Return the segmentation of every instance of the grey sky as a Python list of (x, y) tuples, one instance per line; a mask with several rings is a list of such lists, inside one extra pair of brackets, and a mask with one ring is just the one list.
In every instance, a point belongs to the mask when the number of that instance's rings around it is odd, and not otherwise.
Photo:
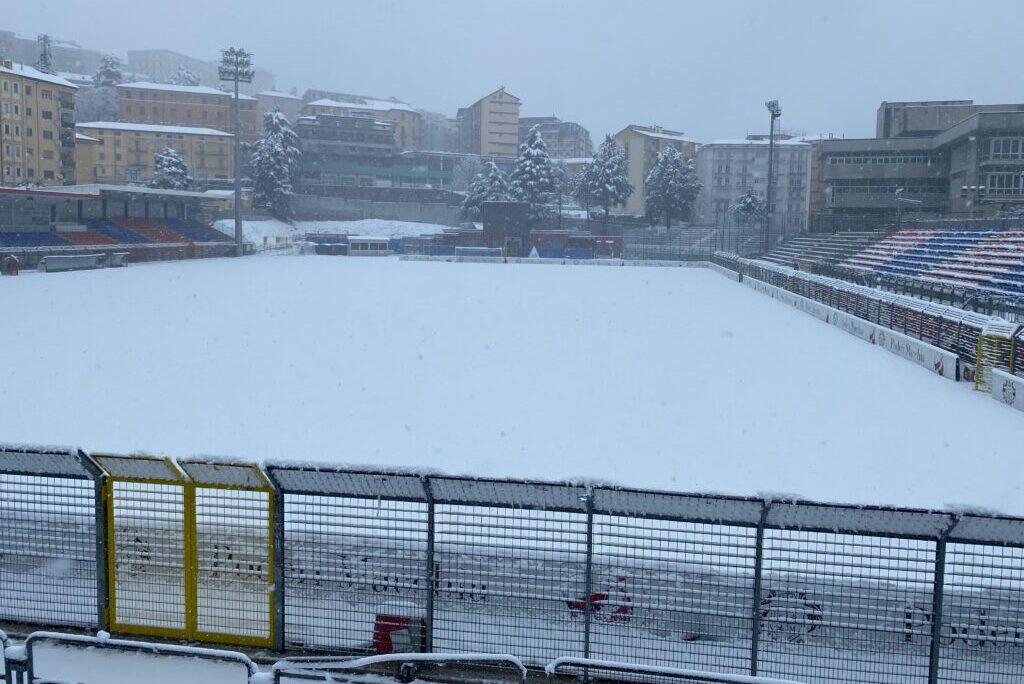
[(200, 57), (214, 57), (221, 46), (242, 45), (255, 53), (257, 63), (276, 72), (279, 89), (317, 87), (399, 98), (449, 115), (501, 85), (523, 99), (522, 115), (555, 115), (584, 124), (597, 139), (630, 123), (657, 124), (682, 130), (701, 142), (763, 130), (767, 115), (762, 102), (774, 96), (782, 102), (784, 127), (813, 134), (873, 135), (874, 112), (881, 100), (965, 98), (983, 102), (1021, 102), (1024, 98), (1018, 75), (1024, 62), (1024, 43), (1019, 37), (1024, 5), (1020, 0), (863, 0), (711, 1), (633, 0), (599, 1), (515, 0), (499, 3), (482, 0), (247, 0), (6, 0), (9, 9), (0, 16), (0, 26), (30, 36), (45, 31), (91, 48), (123, 54), (129, 49), (160, 46)]

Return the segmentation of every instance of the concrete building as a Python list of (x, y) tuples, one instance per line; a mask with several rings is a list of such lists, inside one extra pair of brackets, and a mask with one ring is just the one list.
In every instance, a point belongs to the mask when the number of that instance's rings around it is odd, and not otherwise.
[(858, 218), (875, 224), (892, 221), (897, 212), (896, 191), (920, 204), (904, 205), (904, 211), (928, 215), (987, 215), (1024, 201), (1024, 104), (974, 105), (968, 101), (950, 101), (946, 103), (883, 103), (878, 113), (880, 137), (868, 139), (827, 139), (818, 145), (818, 171), (824, 206), (814, 219), (825, 228)]
[(0, 59), (0, 186), (41, 183), (47, 185), (71, 184), (76, 182), (75, 158), (74, 100), (76, 87), (64, 79), (38, 71), (30, 66)]
[(675, 147), (685, 160), (696, 158), (698, 143), (684, 137), (683, 133), (656, 126), (629, 125), (613, 136), (624, 149), (628, 165), (629, 180), (634, 185), (634, 191), (620, 211), (627, 214), (642, 215), (646, 212), (646, 200), (644, 188), (644, 181), (656, 162), (657, 154), (668, 147)]
[(459, 109), (457, 115), (459, 139), (459, 151), (464, 153), (499, 156), (516, 156), (518, 151), (520, 99), (510, 94), (502, 87), (477, 101), (468, 107)]
[(261, 124), (263, 114), (277, 110), (281, 111), (290, 123), (294, 124), (301, 115), (304, 103), (301, 97), (285, 93), (273, 91), (264, 91), (256, 94), (257, 104), (257, 114)]
[[(62, 71), (93, 75), (99, 67), (103, 56), (100, 52), (83, 48), (75, 42), (53, 38), (51, 42), (51, 52), (54, 69), (58, 72)], [(0, 56), (15, 62), (34, 66), (40, 55), (40, 45), (37, 37), (23, 37), (10, 30), (0, 30)]]
[[(121, 122), (156, 124), (175, 126), (191, 126), (212, 128), (234, 133), (233, 95), (208, 86), (186, 86), (146, 82), (132, 82), (117, 85), (119, 116)], [(241, 114), (241, 136), (243, 141), (251, 142), (260, 138), (262, 133), (262, 114), (258, 111), (256, 98), (240, 94)]]
[[(766, 136), (750, 136), (746, 139), (720, 140), (702, 145), (697, 154), (698, 175), (703, 186), (698, 200), (697, 213), (699, 222), (706, 225), (727, 225), (729, 221), (729, 208), (742, 195), (751, 189), (762, 198), (767, 196), (768, 156), (769, 141)], [(775, 152), (773, 229), (775, 233), (789, 234), (806, 230), (809, 218), (811, 145), (796, 139), (781, 139), (777, 135)]]
[(154, 170), (154, 155), (168, 147), (174, 148), (187, 164), (193, 178), (199, 181), (232, 178), (234, 173), (233, 160), (233, 135), (224, 131), (209, 128), (118, 122), (88, 122), (77, 125), (77, 132), (98, 141), (92, 152), (94, 159), (92, 169), (81, 169), (79, 183), (102, 183), (145, 182), (152, 178)]
[[(397, 100), (385, 100), (353, 95), (339, 94), (343, 99), (328, 97), (307, 100), (302, 111), (303, 116), (329, 115), (338, 116), (357, 116), (393, 122), (394, 127), (395, 144), (399, 150), (419, 150), (423, 120), (422, 115), (408, 104)], [(306, 98), (325, 91), (307, 91)]]
[(563, 121), (553, 115), (549, 117), (520, 117), (519, 122), (519, 132), (518, 139), (520, 145), (527, 138), (533, 126), (540, 126), (540, 133), (546, 144), (551, 157), (557, 159), (584, 158), (593, 156), (593, 147), (590, 134), (583, 126), (575, 122)]
[[(219, 60), (203, 60), (165, 49), (149, 49), (143, 50), (127, 51), (127, 70), (138, 73), (147, 74), (154, 82), (168, 82), (177, 74), (181, 65), (197, 75), (201, 86), (218, 87), (225, 85), (219, 79)], [(275, 86), (273, 73), (261, 66), (254, 66), (254, 77), (251, 84), (240, 83), (240, 91), (248, 95), (268, 90), (273, 91)]]
[(422, 117), (423, 123), (420, 145), (422, 150), (442, 152), (458, 152), (459, 148), (458, 135), (458, 120), (439, 113), (422, 110), (417, 110)]

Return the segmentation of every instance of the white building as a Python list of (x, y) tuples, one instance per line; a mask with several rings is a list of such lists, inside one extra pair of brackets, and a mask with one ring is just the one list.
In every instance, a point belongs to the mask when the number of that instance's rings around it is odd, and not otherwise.
[[(701, 146), (697, 153), (699, 177), (703, 185), (697, 208), (700, 223), (707, 225), (725, 225), (729, 220), (729, 207), (749, 188), (764, 199), (767, 193), (768, 158), (769, 144), (766, 136), (749, 136), (748, 139), (729, 139), (715, 141)], [(808, 225), (810, 187), (810, 167), (812, 146), (797, 139), (777, 139), (775, 143), (774, 199), (773, 230), (788, 234), (804, 231)]]

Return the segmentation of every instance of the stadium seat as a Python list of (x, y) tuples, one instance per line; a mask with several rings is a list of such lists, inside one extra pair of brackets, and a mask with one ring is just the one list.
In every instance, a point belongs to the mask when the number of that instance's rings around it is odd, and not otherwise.
[(133, 231), (123, 228), (112, 221), (108, 219), (93, 219), (87, 223), (91, 229), (109, 237), (119, 244), (144, 244), (152, 241)]
[(6, 247), (10, 248), (19, 247), (36, 247), (65, 246), (70, 244), (56, 233), (44, 230), (36, 231), (0, 231), (0, 247)]
[(205, 242), (223, 242), (232, 240), (232, 237), (212, 227), (196, 221), (173, 218), (159, 220), (165, 225), (191, 241), (200, 243)]

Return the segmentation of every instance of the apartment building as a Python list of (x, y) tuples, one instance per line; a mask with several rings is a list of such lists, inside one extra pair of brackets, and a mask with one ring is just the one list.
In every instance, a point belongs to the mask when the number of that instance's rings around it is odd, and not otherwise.
[[(219, 78), (219, 60), (202, 60), (167, 49), (149, 49), (127, 51), (127, 70), (136, 73), (146, 74), (155, 82), (169, 82), (178, 72), (182, 66), (197, 75), (202, 86), (217, 87), (223, 85)], [(274, 91), (275, 81), (273, 72), (254, 64), (254, 75), (252, 83), (240, 83), (240, 91), (249, 95), (263, 91)]]
[[(718, 140), (702, 145), (697, 153), (698, 175), (703, 186), (698, 200), (697, 213), (699, 222), (706, 225), (726, 225), (729, 221), (729, 209), (740, 196), (751, 190), (762, 198), (766, 198), (768, 186), (768, 154), (769, 142), (766, 136), (749, 136), (745, 139), (728, 139)], [(812, 145), (786, 136), (776, 136), (774, 153), (773, 194), (773, 229), (786, 234), (807, 230), (810, 198), (810, 172)]]
[(97, 121), (78, 124), (76, 132), (97, 141), (90, 151), (93, 158), (91, 169), (81, 169), (79, 183), (109, 183), (146, 182), (152, 178), (154, 171), (154, 155), (171, 146), (185, 161), (193, 178), (199, 181), (232, 178), (234, 173), (233, 158), (233, 135), (227, 132), (209, 128), (138, 123)]
[[(206, 86), (190, 86), (145, 82), (132, 82), (117, 85), (119, 117), (122, 122), (213, 128), (234, 134), (234, 95)], [(240, 94), (241, 117), (241, 139), (247, 143), (260, 139), (262, 132), (262, 114), (258, 111), (256, 98)]]
[(394, 99), (384, 99), (329, 91), (307, 90), (303, 98), (306, 102), (302, 114), (314, 116), (321, 114), (340, 116), (358, 116), (393, 122), (394, 126), (395, 144), (399, 150), (411, 150), (420, 149), (423, 124), (423, 116), (407, 103)]
[(687, 138), (680, 132), (656, 126), (629, 125), (614, 136), (615, 140), (623, 147), (628, 165), (629, 180), (634, 185), (634, 191), (620, 211), (628, 214), (643, 215), (646, 210), (646, 201), (644, 182), (648, 174), (653, 167), (660, 152), (668, 147), (675, 147), (685, 160), (696, 158), (698, 143)]
[(62, 78), (41, 72), (29, 66), (0, 58), (0, 174), (0, 186), (41, 183), (47, 185), (72, 184), (76, 182), (75, 169), (74, 85)]
[(464, 153), (500, 156), (516, 156), (518, 152), (520, 99), (509, 93), (502, 87), (477, 101), (468, 107), (459, 109), (457, 115), (459, 142), (459, 151)]
[(591, 157), (593, 153), (593, 146), (589, 131), (578, 123), (562, 120), (554, 116), (547, 117), (519, 117), (518, 138), (520, 145), (526, 139), (534, 126), (539, 126), (541, 135), (547, 147), (550, 156), (555, 159), (567, 159)]
[[(95, 73), (101, 63), (103, 54), (98, 51), (86, 49), (73, 41), (51, 38), (50, 49), (54, 70), (88, 74)], [(35, 64), (40, 56), (40, 44), (37, 37), (18, 36), (14, 31), (0, 30), (0, 55), (14, 62), (25, 64)]]

